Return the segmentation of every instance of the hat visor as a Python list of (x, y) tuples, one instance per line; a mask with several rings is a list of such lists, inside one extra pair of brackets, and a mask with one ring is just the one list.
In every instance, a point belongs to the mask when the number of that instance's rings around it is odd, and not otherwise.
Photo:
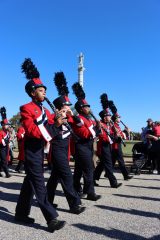
[(37, 85), (33, 87), (36, 89), (40, 87), (41, 87), (45, 88), (46, 91), (47, 87), (42, 84), (37, 84)]
[(69, 102), (65, 102), (64, 104), (63, 102), (63, 105), (70, 106), (73, 104)]
[(80, 107), (90, 107), (90, 105), (88, 104), (84, 104)]
[(8, 126), (12, 124), (9, 123), (1, 123), (2, 127), (3, 126), (9, 125)]

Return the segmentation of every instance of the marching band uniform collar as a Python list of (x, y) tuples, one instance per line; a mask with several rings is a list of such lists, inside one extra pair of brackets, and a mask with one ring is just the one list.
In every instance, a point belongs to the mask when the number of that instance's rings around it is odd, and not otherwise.
[(32, 100), (32, 102), (36, 104), (36, 105), (42, 109), (42, 104), (43, 106), (42, 102), (37, 102), (39, 101)]

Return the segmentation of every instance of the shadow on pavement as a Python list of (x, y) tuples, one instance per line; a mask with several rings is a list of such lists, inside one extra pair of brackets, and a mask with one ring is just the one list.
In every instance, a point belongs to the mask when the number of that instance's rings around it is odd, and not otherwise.
[[(112, 228), (109, 230), (97, 226), (93, 226), (77, 223), (79, 224), (72, 224), (73, 226), (85, 231), (94, 233), (108, 237), (112, 239), (125, 240), (143, 240), (148, 239), (146, 238), (141, 236), (133, 233), (127, 233), (127, 232)], [(160, 235), (158, 235), (151, 238), (148, 238), (150, 240), (158, 240), (160, 236)]]
[(12, 202), (17, 202), (19, 194), (7, 193), (5, 193), (1, 191), (1, 194), (0, 199), (5, 201)]
[(159, 213), (146, 212), (144, 211), (133, 209), (128, 210), (126, 209), (119, 208), (107, 206), (101, 205), (95, 205), (96, 207), (107, 210), (116, 212), (125, 213), (133, 215), (136, 215), (145, 217), (156, 218), (160, 219), (160, 217)]
[(128, 195), (118, 194), (114, 194), (112, 195), (126, 198), (132, 198), (139, 199), (143, 200), (141, 199), (145, 200), (154, 201), (158, 201), (159, 203), (160, 199), (160, 198), (156, 198), (141, 196), (136, 196)]
[(133, 179), (143, 180), (148, 181), (146, 180), (151, 181), (160, 181), (160, 179), (151, 179), (143, 178), (139, 177), (139, 178), (134, 177)]
[(4, 188), (16, 190), (20, 190), (22, 184), (17, 182), (2, 182), (1, 181), (0, 186)]
[[(19, 195), (20, 194), (8, 193), (0, 191), (0, 199), (4, 201), (11, 202), (17, 202)], [(36, 199), (33, 199), (32, 204), (32, 206), (37, 207), (38, 207), (38, 205)], [(2, 208), (1, 206), (0, 209)]]
[(151, 189), (156, 190), (160, 190), (160, 187), (144, 186), (140, 186), (132, 185), (125, 185), (125, 186), (139, 188)]
[(27, 224), (23, 224), (15, 222), (13, 214), (11, 214), (8, 210), (8, 209), (1, 207), (0, 208), (0, 220), (16, 224), (25, 226), (31, 228), (39, 229), (44, 230), (46, 231), (47, 229), (47, 227), (42, 226), (39, 224), (35, 223), (32, 225)]

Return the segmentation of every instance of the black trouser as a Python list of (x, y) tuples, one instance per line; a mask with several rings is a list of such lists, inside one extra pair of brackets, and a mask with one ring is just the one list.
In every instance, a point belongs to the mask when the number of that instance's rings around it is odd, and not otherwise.
[(20, 160), (19, 161), (15, 169), (15, 171), (20, 171), (22, 168), (24, 164), (24, 161)]
[(54, 143), (52, 145), (52, 172), (47, 184), (48, 198), (51, 204), (52, 203), (53, 203), (57, 186), (59, 180), (61, 184), (70, 208), (72, 208), (80, 204), (81, 204), (81, 202), (80, 198), (73, 185), (73, 178), (68, 159), (68, 144), (65, 144), (65, 140), (61, 140), (64, 141), (64, 145), (62, 142), (58, 144)]
[(24, 179), (19, 197), (16, 208), (16, 213), (17, 215), (28, 216), (30, 213), (31, 206), (34, 194), (41, 210), (48, 224), (52, 219), (53, 219), (57, 217), (58, 215), (56, 211), (50, 203), (49, 204), (47, 192), (45, 185), (45, 181), (43, 173), (44, 150), (42, 142), (37, 140), (30, 139), (25, 144), (25, 164), (26, 176)]
[(117, 143), (118, 147), (117, 149), (113, 149), (112, 151), (112, 155), (113, 167), (115, 166), (116, 161), (118, 161), (118, 163), (120, 170), (122, 173), (123, 177), (127, 177), (128, 175), (128, 171), (125, 165), (124, 159), (123, 156), (121, 143)]
[(8, 148), (7, 146), (1, 146), (0, 149), (0, 169), (4, 171), (7, 177), (9, 174), (9, 172), (7, 164), (7, 158), (6, 160), (7, 156)]
[(111, 186), (113, 186), (117, 185), (117, 180), (113, 173), (112, 157), (111, 152), (111, 147), (109, 143), (103, 142), (102, 145), (100, 161), (96, 168), (95, 169), (94, 174), (94, 178), (95, 180), (99, 180), (102, 172), (105, 168), (105, 171), (109, 180)]
[(79, 193), (81, 190), (81, 186), (80, 181), (82, 176), (83, 176), (84, 182), (83, 193), (88, 194), (93, 194), (95, 193), (93, 179), (93, 173), (94, 169), (93, 162), (93, 140), (89, 140), (83, 143), (83, 142), (76, 143), (75, 149), (75, 153), (74, 157), (75, 161), (74, 178), (74, 184), (75, 188)]
[(94, 180), (99, 180), (104, 169), (104, 163), (101, 156), (99, 156), (99, 160), (100, 160), (96, 167), (94, 171)]
[(154, 156), (154, 160), (155, 160), (154, 164), (155, 164), (153, 167), (154, 170), (155, 168), (158, 172), (159, 174), (160, 172), (160, 140), (156, 141), (153, 141), (152, 146), (150, 150), (150, 154), (153, 154)]

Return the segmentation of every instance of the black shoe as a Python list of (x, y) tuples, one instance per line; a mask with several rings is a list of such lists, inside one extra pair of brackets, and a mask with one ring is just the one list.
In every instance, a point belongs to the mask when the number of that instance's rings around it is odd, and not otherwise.
[(58, 206), (58, 204), (54, 203), (51, 205), (55, 208), (59, 207)]
[(63, 228), (66, 223), (65, 221), (61, 221), (56, 219), (54, 219), (50, 221), (48, 225), (48, 230), (51, 232), (55, 232), (53, 231), (58, 230), (62, 228)]
[(88, 194), (87, 196), (87, 200), (96, 201), (101, 198), (101, 195), (93, 194)]
[(119, 188), (122, 184), (123, 183), (118, 183), (114, 185), (111, 185), (111, 188)]
[(95, 179), (94, 182), (94, 186), (99, 186), (99, 184), (95, 182), (97, 181)]
[(6, 175), (6, 178), (10, 178), (11, 176), (8, 172)]
[(81, 198), (85, 198), (86, 196), (86, 194), (82, 192), (78, 192), (79, 197)]
[(133, 178), (133, 176), (127, 175), (129, 176), (125, 176), (124, 179), (125, 180), (129, 180)]
[(27, 216), (15, 215), (15, 220), (16, 222), (20, 222), (29, 224), (33, 224), (35, 221), (35, 219)]
[(16, 172), (19, 173), (24, 173), (22, 172), (24, 171), (20, 170), (15, 169)]
[(73, 208), (70, 208), (70, 212), (74, 214), (78, 214), (77, 215), (85, 211), (86, 207), (80, 205), (76, 205), (78, 206), (74, 206)]

